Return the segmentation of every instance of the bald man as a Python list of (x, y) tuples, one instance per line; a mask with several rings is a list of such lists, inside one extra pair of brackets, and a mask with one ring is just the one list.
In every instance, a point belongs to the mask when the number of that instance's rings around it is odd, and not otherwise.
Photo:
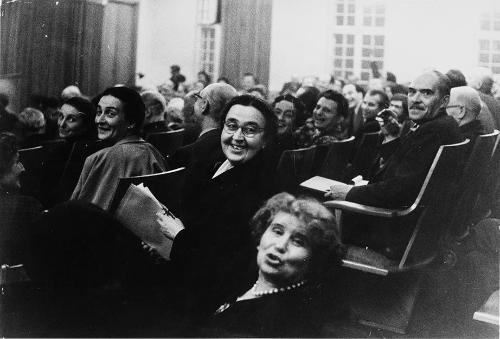
[(461, 134), (466, 138), (470, 139), (472, 145), (478, 135), (483, 133), (483, 127), (481, 123), (478, 119), (479, 114), (481, 110), (481, 100), (477, 91), (473, 88), (469, 86), (459, 86), (451, 89), (449, 103), (446, 109), (447, 114), (455, 119), (458, 123)]
[(196, 100), (194, 104), (194, 115), (201, 125), (201, 132), (197, 140), (193, 143), (180, 148), (172, 157), (171, 162), (175, 167), (187, 167), (195, 162), (204, 161), (210, 158), (218, 159), (223, 157), (220, 141), (221, 132), (220, 125), (220, 115), (222, 110), (229, 100), (230, 100), (238, 94), (235, 88), (228, 84), (222, 83), (212, 83), (198, 93), (194, 93)]

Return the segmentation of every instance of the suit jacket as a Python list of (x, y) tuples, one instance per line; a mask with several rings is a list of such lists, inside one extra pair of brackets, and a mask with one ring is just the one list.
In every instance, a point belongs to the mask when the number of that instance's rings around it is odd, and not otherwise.
[(190, 167), (191, 164), (198, 162), (205, 162), (211, 159), (219, 161), (225, 159), (222, 151), (220, 138), (221, 134), (221, 129), (213, 129), (204, 133), (194, 142), (188, 145), (182, 147), (177, 150), (170, 159), (170, 163), (174, 168), (179, 167)]
[(470, 143), (469, 145), (473, 146), (476, 139), (478, 135), (483, 134), (483, 126), (482, 126), (480, 121), (479, 120), (475, 120), (470, 122), (459, 127), (460, 132), (462, 135), (464, 139), (470, 139)]
[(93, 203), (106, 210), (109, 208), (119, 182), (119, 177), (127, 177), (158, 173), (166, 170), (166, 166), (165, 161), (161, 154), (154, 147), (137, 136), (128, 136), (110, 147), (105, 148), (93, 154), (87, 158), (77, 184), (71, 198), (73, 200), (78, 199)]
[(428, 171), (440, 146), (446, 144), (451, 144), (463, 141), (458, 125), (454, 119), (442, 111), (436, 119), (424, 122), (415, 130), (403, 138), (399, 147), (380, 170), (376, 173), (371, 183), (365, 186), (353, 187), (347, 195), (346, 200), (372, 206), (385, 207), (402, 207), (407, 206), (413, 202), (417, 195)]
[[(265, 156), (261, 153), (245, 163), (237, 166), (212, 179), (213, 175), (222, 163), (195, 163), (187, 174), (183, 202), (183, 210), (181, 218), (186, 228), (178, 233), (174, 241), (171, 255), (172, 261), (180, 267), (183, 282), (190, 287), (191, 292), (198, 294), (200, 311), (212, 308), (222, 302), (221, 298), (230, 290), (236, 287), (235, 282), (245, 280), (237, 277), (244, 273), (241, 267), (248, 267), (249, 261), (255, 260), (255, 245), (250, 232), (249, 221), (260, 206), (271, 194), (270, 190), (273, 172), (265, 168)], [(223, 291), (219, 286), (226, 286)]]
[(496, 129), (500, 129), (500, 104), (496, 101), (494, 97), (490, 95), (482, 93), (483, 92), (478, 91), (479, 94), (481, 99), (488, 108), (491, 115), (494, 121), (494, 124)]
[[(416, 130), (412, 131), (401, 140), (401, 144), (389, 159), (375, 175), (371, 183), (365, 186), (353, 187), (346, 196), (346, 200), (372, 206), (391, 208), (399, 208), (409, 206), (415, 199), (438, 150), (441, 145), (457, 143), (463, 140), (455, 120), (442, 111), (439, 116), (433, 120), (421, 123)], [(411, 233), (411, 223), (400, 225), (398, 220), (392, 221), (378, 218), (347, 214), (344, 220), (343, 239), (345, 243), (368, 247), (383, 254), (392, 259), (399, 259)]]

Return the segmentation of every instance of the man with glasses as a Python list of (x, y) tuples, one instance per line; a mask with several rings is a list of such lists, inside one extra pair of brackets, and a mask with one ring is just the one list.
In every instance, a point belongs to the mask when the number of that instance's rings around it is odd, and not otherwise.
[(222, 83), (215, 83), (209, 85), (198, 93), (193, 94), (196, 99), (194, 106), (194, 114), (201, 127), (201, 132), (197, 140), (193, 143), (182, 147), (172, 156), (171, 161), (175, 167), (187, 167), (194, 162), (201, 161), (211, 158), (221, 159), (223, 156), (220, 144), (221, 129), (220, 128), (220, 115), (223, 108), (229, 100), (238, 95), (236, 89), (230, 85)]
[(473, 144), (477, 136), (483, 133), (483, 127), (481, 123), (477, 118), (481, 110), (481, 100), (479, 94), (472, 87), (466, 86), (451, 88), (449, 105), (446, 108), (447, 114), (455, 119), (458, 124), (463, 137), (471, 140), (471, 145)]

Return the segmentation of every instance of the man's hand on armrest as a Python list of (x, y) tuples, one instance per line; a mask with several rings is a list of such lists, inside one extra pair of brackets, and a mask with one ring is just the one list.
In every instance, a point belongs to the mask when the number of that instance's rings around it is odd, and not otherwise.
[(324, 197), (329, 199), (336, 200), (345, 200), (346, 197), (348, 193), (354, 186), (339, 182), (332, 185), (329, 190), (325, 193)]

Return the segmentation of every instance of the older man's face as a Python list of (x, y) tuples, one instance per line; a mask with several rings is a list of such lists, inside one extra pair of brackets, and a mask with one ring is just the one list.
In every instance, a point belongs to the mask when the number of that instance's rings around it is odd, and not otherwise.
[(441, 107), (446, 107), (448, 101), (448, 97), (440, 94), (437, 85), (438, 87), (439, 80), (437, 75), (431, 72), (420, 75), (410, 84), (408, 94), (408, 100), (409, 116), (412, 121), (431, 120), (436, 117)]

